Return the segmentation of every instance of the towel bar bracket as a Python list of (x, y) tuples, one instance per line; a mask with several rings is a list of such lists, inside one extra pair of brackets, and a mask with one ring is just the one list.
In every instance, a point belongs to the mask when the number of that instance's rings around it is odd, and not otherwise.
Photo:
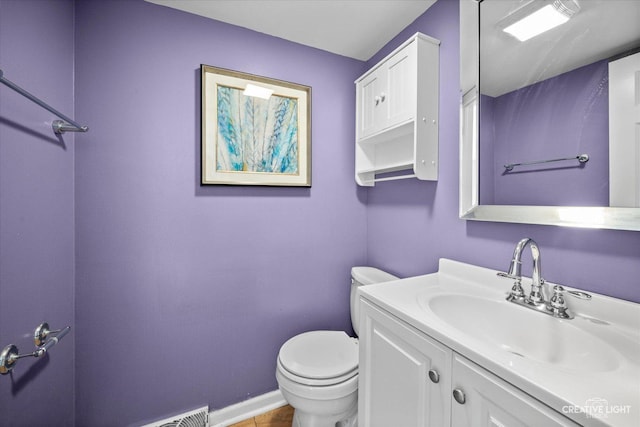
[(76, 126), (66, 122), (62, 120), (55, 120), (52, 122), (52, 126), (54, 133), (58, 135), (63, 134), (66, 132), (87, 132), (89, 127), (85, 126), (77, 127)]
[[(0, 353), (0, 375), (7, 375), (14, 367), (17, 361), (22, 358), (31, 357), (37, 358), (41, 357), (60, 341), (71, 330), (70, 325), (60, 330), (50, 330), (48, 324), (45, 322), (38, 326), (34, 332), (34, 339), (36, 346), (36, 350), (30, 353), (20, 354), (16, 345), (12, 344), (6, 346)], [(46, 337), (55, 332), (56, 336), (46, 340)]]
[(82, 126), (73, 120), (52, 107), (37, 97), (4, 77), (4, 72), (0, 68), (0, 82), (33, 102), (43, 108), (64, 120), (54, 120), (52, 123), (52, 127), (55, 134), (59, 135), (68, 132), (88, 132), (88, 126)]
[(37, 347), (41, 346), (45, 343), (48, 336), (53, 333), (59, 333), (63, 330), (57, 329), (59, 330), (50, 330), (49, 324), (47, 322), (43, 322), (35, 329), (34, 334), (34, 343)]

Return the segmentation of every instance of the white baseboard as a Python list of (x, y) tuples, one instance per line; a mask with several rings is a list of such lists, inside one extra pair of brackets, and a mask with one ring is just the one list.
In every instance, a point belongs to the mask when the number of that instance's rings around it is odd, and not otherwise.
[(276, 390), (247, 400), (209, 413), (209, 427), (224, 427), (253, 417), (283, 406), (287, 404), (280, 390)]

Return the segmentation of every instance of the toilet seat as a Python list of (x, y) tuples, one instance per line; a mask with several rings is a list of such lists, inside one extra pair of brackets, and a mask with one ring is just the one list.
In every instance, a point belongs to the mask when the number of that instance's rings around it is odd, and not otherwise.
[(343, 331), (311, 331), (296, 336), (290, 339), (281, 347), (278, 357), (278, 364), (282, 375), (295, 382), (313, 386), (323, 386), (341, 383), (357, 375), (358, 371), (358, 340), (350, 337)]

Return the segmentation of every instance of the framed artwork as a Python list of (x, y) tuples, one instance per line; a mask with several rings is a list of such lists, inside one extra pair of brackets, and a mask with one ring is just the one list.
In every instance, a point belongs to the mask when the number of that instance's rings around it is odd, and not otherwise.
[(229, 70), (201, 64), (202, 110), (202, 156), (202, 184), (257, 185), (280, 186), (311, 186), (311, 87)]

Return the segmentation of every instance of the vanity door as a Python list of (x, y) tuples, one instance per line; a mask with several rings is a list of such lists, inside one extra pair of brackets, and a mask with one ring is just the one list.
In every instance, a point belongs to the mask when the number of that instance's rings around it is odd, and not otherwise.
[(361, 427), (409, 426), (414, 427), (430, 426), (437, 427), (448, 426), (450, 422), (450, 374), (452, 354), (451, 350), (397, 319), (383, 312), (373, 305), (363, 301), (361, 310), (360, 329), (359, 406), (358, 422)]
[(452, 395), (453, 399), (451, 404), (452, 414), (451, 423), (452, 427), (533, 427), (580, 426), (572, 421), (516, 388), (461, 356), (454, 353), (453, 362)]

